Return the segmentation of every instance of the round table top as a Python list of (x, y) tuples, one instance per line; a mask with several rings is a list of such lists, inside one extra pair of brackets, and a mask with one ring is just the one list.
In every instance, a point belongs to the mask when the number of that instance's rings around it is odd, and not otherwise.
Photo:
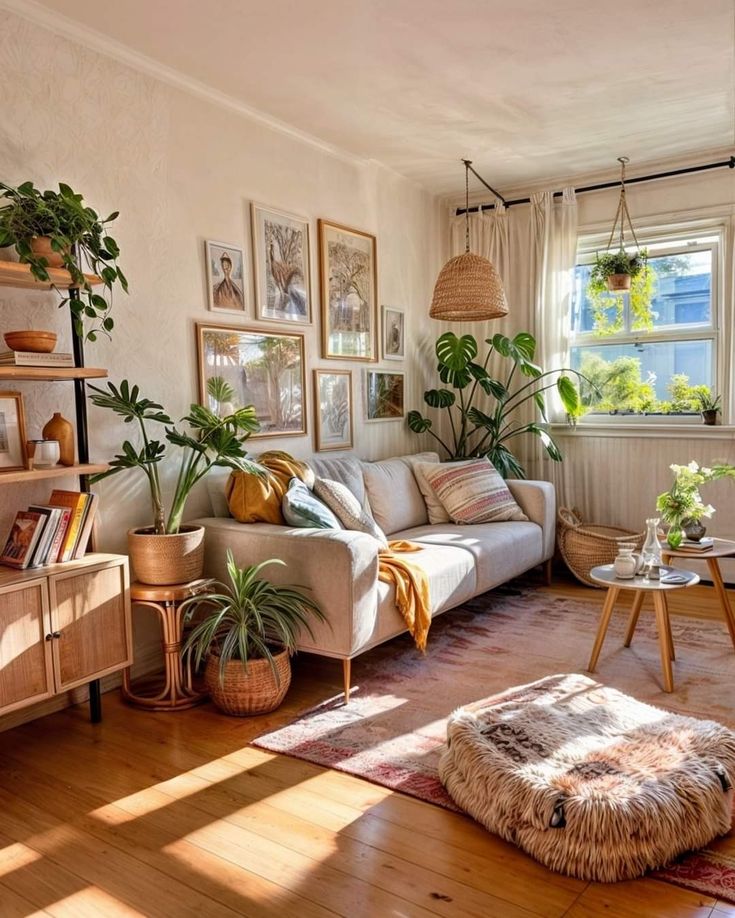
[(684, 551), (671, 549), (667, 544), (662, 544), (662, 555), (668, 557), (700, 559), (724, 557), (735, 555), (735, 541), (726, 539), (714, 538), (712, 548), (702, 551)]
[(612, 564), (594, 567), (590, 572), (590, 577), (601, 585), (616, 587), (620, 589), (631, 590), (665, 591), (695, 585), (700, 581), (700, 577), (695, 573), (677, 568), (661, 568), (662, 577), (669, 573), (686, 577), (686, 583), (669, 583), (659, 580), (649, 580), (642, 575), (638, 575), (631, 579), (616, 578)]

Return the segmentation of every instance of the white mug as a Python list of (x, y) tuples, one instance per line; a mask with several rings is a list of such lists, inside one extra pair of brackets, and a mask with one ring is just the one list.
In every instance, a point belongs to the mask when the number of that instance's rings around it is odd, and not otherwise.
[(60, 448), (58, 440), (37, 440), (35, 443), (35, 451), (33, 459), (35, 468), (50, 468), (58, 464), (60, 457)]

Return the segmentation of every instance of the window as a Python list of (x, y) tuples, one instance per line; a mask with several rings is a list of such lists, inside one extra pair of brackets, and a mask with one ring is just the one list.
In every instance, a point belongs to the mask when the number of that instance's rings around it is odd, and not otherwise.
[(631, 306), (630, 294), (604, 296), (595, 303), (588, 294), (587, 287), (597, 251), (604, 250), (606, 242), (592, 236), (581, 240), (575, 273), (572, 309), (571, 366), (588, 377), (600, 393), (599, 398), (591, 386), (582, 384), (583, 401), (592, 415), (644, 416), (650, 419), (675, 417), (678, 422), (699, 416), (699, 395), (717, 391), (718, 325), (718, 277), (721, 234), (710, 230), (688, 235), (639, 237), (640, 245), (648, 250), (648, 265), (654, 285), (648, 327)]

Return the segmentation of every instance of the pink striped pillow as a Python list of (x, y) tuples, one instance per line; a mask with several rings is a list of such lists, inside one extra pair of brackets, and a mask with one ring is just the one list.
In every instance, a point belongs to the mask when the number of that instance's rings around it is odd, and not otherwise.
[(421, 463), (418, 467), (453, 521), (459, 524), (468, 524), (507, 521), (524, 521), (528, 519), (517, 504), (502, 477), (488, 460), (483, 458), (475, 461), (456, 463), (429, 464)]

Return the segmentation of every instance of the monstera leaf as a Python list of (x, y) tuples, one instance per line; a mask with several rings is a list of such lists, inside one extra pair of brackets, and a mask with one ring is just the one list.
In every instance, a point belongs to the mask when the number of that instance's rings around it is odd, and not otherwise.
[(425, 418), (416, 410), (408, 411), (407, 420), (409, 428), (415, 433), (423, 433), (430, 430), (432, 426), (432, 420)]
[(439, 363), (438, 368), (441, 380), (457, 389), (463, 389), (472, 381), (472, 375), (469, 368), (477, 354), (478, 347), (476, 339), (470, 335), (464, 335), (458, 338), (453, 332), (446, 332), (440, 336), (436, 343), (435, 349)]
[(456, 398), (455, 394), (449, 390), (445, 389), (434, 389), (424, 392), (424, 400), (429, 407), (438, 408), (448, 408), (455, 404)]

